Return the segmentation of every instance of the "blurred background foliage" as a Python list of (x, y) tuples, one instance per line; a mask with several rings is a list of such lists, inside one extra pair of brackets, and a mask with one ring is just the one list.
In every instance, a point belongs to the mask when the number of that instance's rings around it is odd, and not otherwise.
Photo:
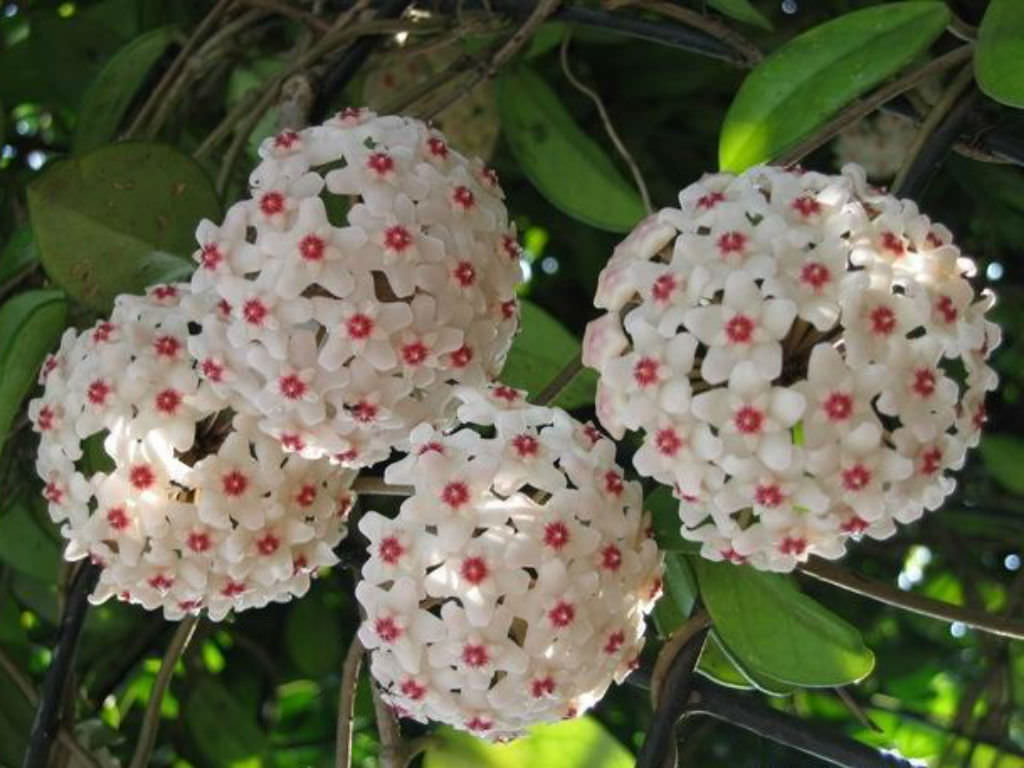
[[(72, 569), (60, 559), (61, 540), (40, 499), (33, 467), (35, 441), (23, 412), (32, 383), (18, 372), (19, 360), (51, 345), (66, 324), (82, 326), (93, 319), (105, 300), (81, 289), (81, 275), (66, 278), (77, 301), (31, 292), (51, 288), (60, 264), (40, 266), (40, 247), (88, 252), (94, 237), (127, 238), (108, 256), (123, 259), (160, 250), (161, 261), (141, 261), (129, 281), (179, 274), (197, 215), (216, 216), (220, 206), (242, 195), (259, 139), (276, 130), (276, 106), (240, 137), (237, 162), (225, 162), (224, 147), (200, 152), (205, 199), (163, 224), (170, 232), (164, 245), (136, 226), (152, 202), (126, 196), (123, 209), (106, 222), (106, 231), (64, 230), (70, 213), (47, 209), (31, 217), (29, 186), (57, 161), (107, 146), (122, 136), (210, 4), (190, 0), (81, 0), (0, 2), (0, 766), (18, 766), (33, 710), (25, 694), (38, 688), (49, 658)], [(1024, 172), (1014, 167), (952, 155), (931, 181), (918, 203), (932, 218), (949, 225), (964, 250), (978, 261), (977, 284), (998, 291), (997, 321), (1004, 327), (1004, 347), (995, 356), (1002, 388), (989, 400), (989, 431), (979, 451), (972, 452), (955, 495), (942, 510), (885, 541), (858, 545), (842, 564), (850, 570), (942, 601), (1020, 616), (1024, 604)], [(585, 324), (595, 314), (589, 300), (603, 264), (626, 228), (638, 201), (592, 101), (568, 83), (559, 58), (564, 22), (546, 22), (515, 68), (498, 79), (492, 105), (485, 101), (471, 115), (499, 132), (491, 163), (498, 171), (526, 251), (523, 329), (506, 371), (510, 384), (538, 389), (573, 356)], [(153, 766), (332, 766), (341, 660), (357, 625), (351, 573), (341, 566), (321, 575), (306, 599), (243, 614), (218, 625), (204, 622), (176, 671), (163, 705)], [(1024, 767), (1024, 644), (902, 612), (813, 581), (800, 579), (800, 587), (859, 631), (876, 664), (866, 680), (844, 689), (787, 686), (788, 695), (751, 694), (809, 720), (934, 766)], [(613, 31), (573, 28), (570, 62), (575, 75), (599, 93), (624, 143), (635, 157), (655, 205), (670, 205), (681, 188), (716, 167), (722, 120), (745, 75), (743, 68)], [(217, 41), (191, 62), (187, 84), (137, 138), (153, 138), (175, 147), (182, 168), (229, 111), (261, 91), (289, 57), (310, 46), (319, 26), (340, 10), (331, 2), (236, 2)], [(111, 602), (90, 610), (65, 707), (77, 736), (103, 766), (128, 764), (172, 625), (136, 608)], [(469, 737), (439, 730), (422, 760), (428, 768), (465, 766), (630, 766), (652, 716), (646, 691), (625, 685), (614, 689), (587, 719), (537, 731), (527, 741), (490, 750)], [(677, 4), (734, 27), (764, 52), (841, 13), (875, 4), (872, 0), (695, 0)], [(679, 732), (681, 765), (802, 767), (822, 764), (717, 721), (692, 719)], [(616, 180), (596, 190), (571, 174), (544, 185), (524, 171), (525, 133), (540, 124), (553, 133), (563, 156), (576, 156)], [(475, 34), (453, 35), (450, 28), (410, 39), (389, 32), (382, 47), (398, 50), (445, 36), (468, 54), (515, 29), (474, 10)], [(645, 658), (693, 604), (695, 582), (686, 560), (677, 561)], [(375, 766), (378, 746), (367, 680), (361, 679), (355, 711), (354, 764)], [(990, 101), (980, 101), (968, 129), (977, 137), (997, 132), (1024, 141), (1024, 116)], [(607, 215), (625, 215), (626, 226), (596, 227), (584, 215), (566, 215), (582, 197), (618, 194)], [(721, 649), (708, 646), (701, 668), (735, 684), (750, 687)], [(579, 376), (558, 401), (592, 417), (593, 377)], [(326, 94), (332, 109), (380, 95), (365, 92), (362, 72), (341, 92)], [(968, 24), (979, 24), (986, 0), (951, 0), (947, 5)], [(834, 170), (832, 147), (817, 149), (803, 164)], [(521, 99), (553, 99), (556, 109), (524, 114)], [(395, 500), (365, 497), (359, 503), (388, 513)], [(672, 538), (670, 507), (659, 520), (659, 534)], [(330, 69), (330, 54), (310, 70), (316, 79)], [(797, 643), (789, 652), (798, 665), (809, 647)], [(84, 765), (63, 753), (61, 766)]]

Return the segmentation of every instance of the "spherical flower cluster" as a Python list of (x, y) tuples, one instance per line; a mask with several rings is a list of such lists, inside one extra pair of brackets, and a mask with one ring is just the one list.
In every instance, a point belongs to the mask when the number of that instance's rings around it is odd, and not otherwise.
[[(445, 48), (422, 52), (398, 50), (376, 58), (364, 84), (363, 100), (372, 109), (381, 109), (403, 102), (414, 96), (417, 88), (450, 68), (463, 52), (459, 45), (452, 45)], [(466, 155), (486, 159), (491, 157), (498, 139), (500, 124), (493, 81), (485, 80), (435, 115), (432, 125), (445, 133), (451, 145)], [(429, 114), (434, 111), (427, 104), (422, 111)], [(442, 94), (443, 98), (450, 100), (450, 94)]]
[(470, 427), (445, 435), (424, 424), (413, 432), (411, 454), (386, 470), (385, 480), (415, 488), (394, 520), (370, 512), (359, 522), (371, 552), (355, 594), (367, 613), (358, 635), (371, 654), (371, 670), (397, 712), (403, 716), (441, 721), (491, 739), (511, 737), (530, 724), (578, 715), (598, 701), (612, 681), (628, 674), (643, 644), (644, 617), (661, 592), (660, 557), (642, 510), (639, 484), (626, 481), (613, 459), (614, 445), (592, 426), (579, 424), (562, 411), (525, 405), (522, 391), (500, 385), (461, 393), (460, 421), (489, 427), (490, 438)]
[(600, 278), (595, 304), (608, 311), (586, 328), (583, 361), (601, 372), (596, 404), (600, 420), (615, 438), (632, 428), (646, 433), (633, 461), (638, 471), (676, 489), (685, 537), (702, 542), (703, 555), (785, 572), (812, 554), (840, 557), (848, 537), (863, 534), (878, 538), (938, 507), (955, 486), (947, 471), (961, 467), (967, 447), (976, 445), (985, 416), (984, 396), (997, 382), (986, 360), (1000, 339), (999, 328), (984, 318), (994, 299), (986, 290), (977, 296), (968, 280), (975, 266), (960, 254), (948, 230), (920, 213), (914, 204), (870, 188), (861, 169), (849, 165), (839, 177), (760, 166), (739, 175), (709, 175), (681, 192), (679, 209), (666, 209), (642, 222), (616, 250)]
[[(214, 621), (236, 611), (305, 594), (312, 571), (336, 561), (332, 549), (344, 535), (351, 473), (330, 465), (283, 454), (276, 441), (257, 430), (252, 417), (231, 416), (198, 375), (187, 351), (189, 331), (181, 300), (187, 286), (157, 285), (145, 297), (119, 296), (111, 317), (80, 333), (70, 328), (41, 370), (42, 396), (29, 404), (29, 416), (40, 437), (37, 465), (51, 516), (68, 542), (65, 555), (69, 561), (89, 557), (103, 569), (92, 600), (99, 603), (113, 596), (154, 609), (161, 607), (170, 620), (205, 611)], [(83, 441), (105, 434), (101, 449)]]
[(899, 171), (906, 159), (917, 134), (917, 129), (912, 121), (897, 115), (886, 113), (879, 114), (859, 121), (840, 132), (833, 146), (838, 167), (853, 163), (861, 164), (870, 179), (880, 180), (891, 179)]
[[(204, 220), (197, 230), (196, 270), (190, 283), (198, 301), (210, 311), (201, 318), (202, 332), (189, 342), (202, 376), (236, 411), (257, 416), (261, 427), (287, 450), (311, 459), (327, 455), (352, 468), (377, 462), (407, 443), (409, 430), (420, 422), (444, 423), (451, 413), (445, 407), (454, 384), (481, 385), (498, 373), (518, 322), (514, 288), (520, 277), (520, 252), (494, 172), (454, 151), (441, 134), (416, 120), (394, 116), (378, 117), (363, 109), (346, 109), (323, 125), (266, 139), (260, 149), (262, 162), (250, 176), (251, 198), (232, 205), (221, 226)], [(347, 222), (338, 221), (347, 204)]]

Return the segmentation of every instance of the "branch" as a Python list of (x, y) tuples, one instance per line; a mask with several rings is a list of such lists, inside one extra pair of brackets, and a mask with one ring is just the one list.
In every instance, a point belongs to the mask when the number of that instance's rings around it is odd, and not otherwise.
[(67, 679), (71, 669), (79, 638), (88, 607), (88, 597), (98, 581), (100, 569), (91, 563), (87, 563), (79, 569), (68, 594), (52, 655), (51, 663), (44, 680), (35, 716), (28, 738), (28, 743), (22, 764), (23, 768), (46, 768), (54, 735), (57, 728), (59, 712)]
[(707, 612), (700, 610), (676, 629), (660, 650), (651, 674), (650, 683), (650, 694), (652, 707), (657, 708), (662, 691), (665, 686), (666, 677), (676, 657), (693, 638), (695, 634), (708, 628), (711, 622)]
[(711, 37), (720, 41), (735, 52), (731, 62), (743, 67), (751, 68), (757, 65), (763, 59), (763, 55), (757, 47), (736, 31), (714, 19), (697, 12), (669, 2), (643, 2), (640, 6), (677, 20), (706, 33)]
[(827, 142), (845, 128), (861, 119), (894, 98), (916, 86), (930, 77), (967, 61), (973, 53), (973, 45), (964, 45), (911, 70), (864, 98), (851, 104), (842, 110), (831, 120), (810, 136), (783, 153), (774, 162), (780, 165), (791, 165), (798, 162), (811, 152)]
[(382, 478), (374, 476), (361, 475), (356, 478), (351, 488), (356, 494), (366, 494), (388, 496), (411, 496), (414, 492), (413, 486), (387, 484)]
[(948, 622), (960, 622), (975, 629), (1018, 640), (1024, 640), (1024, 622), (1010, 617), (972, 610), (900, 590), (887, 584), (871, 580), (822, 560), (815, 558), (799, 567), (799, 572), (871, 599), (905, 610)]
[(406, 748), (405, 742), (401, 734), (399, 725), (390, 707), (382, 699), (377, 684), (371, 680), (371, 689), (372, 699), (375, 711), (381, 751), (379, 756), (381, 768), (404, 768)]
[(146, 768), (156, 741), (164, 694), (170, 682), (175, 666), (187, 647), (199, 622), (199, 617), (190, 616), (182, 620), (174, 634), (166, 651), (152, 689), (150, 695), (136, 747), (129, 768)]
[(350, 768), (355, 699), (364, 651), (358, 636), (354, 636), (349, 647), (343, 664), (337, 718), (335, 768)]
[(574, 358), (567, 363), (555, 376), (533, 399), (534, 404), (542, 406), (550, 404), (583, 369), (581, 355), (577, 354)]
[(968, 63), (953, 80), (922, 123), (907, 153), (907, 157), (891, 186), (894, 195), (902, 197), (916, 197), (921, 193), (928, 179), (951, 149), (975, 103), (979, 91), (971, 88), (974, 76), (972, 63)]
[[(675, 730), (677, 722), (684, 713), (694, 679), (694, 671), (708, 628), (704, 627), (688, 634), (686, 641), (675, 656), (661, 686), (662, 695), (658, 696), (659, 703), (634, 768), (658, 768), (666, 763), (666, 756), (671, 756), (670, 764), (674, 764)], [(652, 689), (657, 682), (652, 678)]]
[(910, 768), (915, 764), (898, 756), (886, 753), (838, 733), (827, 730), (796, 716), (765, 706), (752, 696), (731, 691), (704, 680), (694, 682), (691, 703), (685, 707), (685, 716), (703, 714), (752, 732), (764, 738), (814, 756), (831, 764), (848, 768)]

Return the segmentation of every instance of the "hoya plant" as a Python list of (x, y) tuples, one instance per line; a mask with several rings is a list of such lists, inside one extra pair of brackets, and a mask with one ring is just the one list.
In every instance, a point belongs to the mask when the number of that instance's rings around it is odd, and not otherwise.
[(1024, 238), (1024, 8), (1017, 0), (484, 2), (30, 0), (1, 7), (0, 52), (0, 767), (229, 766), (659, 768), (679, 765), (1024, 766), (1024, 687), (1019, 330), (1017, 253)]

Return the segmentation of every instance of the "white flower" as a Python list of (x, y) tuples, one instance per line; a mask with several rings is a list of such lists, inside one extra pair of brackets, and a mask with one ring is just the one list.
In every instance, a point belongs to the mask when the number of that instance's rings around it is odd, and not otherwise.
[[(363, 520), (371, 550), (356, 594), (368, 614), (359, 634), (371, 651), (371, 670), (399, 715), (441, 721), (493, 739), (511, 735), (531, 724), (578, 714), (598, 701), (613, 679), (623, 679), (642, 644), (644, 618), (660, 591), (660, 557), (639, 505), (640, 491), (613, 462), (613, 445), (560, 411), (525, 404), (514, 389), (490, 404), (490, 393), (463, 388), (461, 413), (475, 413), (474, 424), (447, 435), (423, 424), (411, 434), (412, 454), (386, 470), (386, 481), (412, 484), (414, 491), (393, 521), (370, 512)], [(473, 427), (494, 425), (494, 433), (485, 437)]]

